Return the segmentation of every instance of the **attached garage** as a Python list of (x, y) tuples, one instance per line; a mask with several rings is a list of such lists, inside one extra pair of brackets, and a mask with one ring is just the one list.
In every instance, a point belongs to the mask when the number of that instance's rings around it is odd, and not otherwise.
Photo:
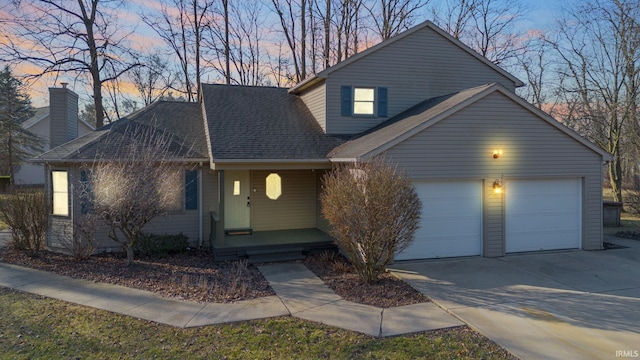
[(510, 253), (531, 251), (581, 248), (582, 236), (582, 181), (579, 177), (568, 179), (514, 180), (506, 182), (505, 204), (506, 252)]
[(415, 182), (415, 188), (423, 204), (421, 222), (414, 243), (408, 248), (397, 256), (395, 260), (404, 260), (481, 255), (482, 249), (482, 181), (457, 181)]

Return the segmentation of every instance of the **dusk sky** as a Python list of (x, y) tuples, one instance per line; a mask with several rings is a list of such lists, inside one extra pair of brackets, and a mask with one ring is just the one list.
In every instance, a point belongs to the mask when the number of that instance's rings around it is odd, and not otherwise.
[[(154, 14), (159, 9), (159, 5), (156, 1), (135, 0), (131, 1), (125, 1), (125, 5), (120, 8), (115, 20), (120, 30), (129, 34), (127, 38), (133, 48), (137, 51), (148, 54), (154, 53), (163, 54), (168, 53), (164, 43), (147, 24), (142, 21), (141, 14)], [(562, 3), (551, 0), (522, 0), (521, 2), (529, 11), (518, 23), (524, 33), (547, 29), (553, 26), (560, 11)], [(81, 103), (90, 102), (90, 87), (77, 79), (61, 76), (47, 75), (36, 81), (29, 81), (29, 92), (32, 98), (33, 105), (37, 107), (48, 105), (48, 87), (57, 86), (62, 82), (70, 82), (69, 87), (80, 94)], [(264, 19), (264, 27), (272, 34), (267, 34), (261, 43), (268, 52), (275, 47), (272, 40), (277, 32), (278, 20), (270, 10), (270, 2), (264, 1), (264, 14), (273, 14)], [(428, 6), (423, 9), (416, 22), (433, 19), (432, 11), (434, 7), (442, 6), (445, 0), (431, 0)], [(38, 71), (31, 65), (26, 63), (12, 68), (13, 72), (16, 76), (20, 76)], [(0, 22), (12, 16), (10, 9), (12, 5), (0, 5)], [(123, 93), (133, 92), (133, 86), (124, 80), (120, 85)], [(210, 73), (203, 78), (203, 82), (217, 82), (221, 79)], [(518, 76), (517, 72), (513, 73)]]

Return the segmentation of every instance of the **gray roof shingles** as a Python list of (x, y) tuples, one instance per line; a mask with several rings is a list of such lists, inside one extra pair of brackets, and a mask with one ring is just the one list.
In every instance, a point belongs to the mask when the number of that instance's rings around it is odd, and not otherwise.
[(208, 129), (211, 140), (212, 161), (222, 160), (326, 160), (329, 152), (345, 140), (340, 137), (325, 134), (301, 99), (296, 95), (289, 94), (287, 88), (203, 84), (203, 96)]
[(196, 103), (173, 101), (158, 101), (142, 109), (90, 133), (59, 146), (35, 158), (36, 161), (55, 162), (68, 162), (91, 161), (98, 159), (117, 159), (123, 156), (122, 151), (127, 151), (129, 145), (141, 143), (138, 138), (143, 129), (160, 134), (168, 134), (171, 138), (171, 144), (168, 149), (173, 159), (201, 161), (208, 158), (206, 142), (202, 130), (202, 117), (200, 104)]

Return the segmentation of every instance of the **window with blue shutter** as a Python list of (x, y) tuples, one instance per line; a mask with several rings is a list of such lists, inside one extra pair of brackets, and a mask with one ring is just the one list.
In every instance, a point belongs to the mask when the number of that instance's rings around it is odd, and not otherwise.
[(84, 170), (80, 172), (80, 190), (81, 214), (88, 214), (93, 209), (94, 195), (92, 189), (92, 185), (90, 179), (90, 174)]
[(378, 109), (377, 115), (380, 117), (387, 117), (387, 88), (383, 87), (379, 87), (377, 93), (378, 93), (378, 97), (377, 101)]
[(352, 114), (352, 100), (351, 102), (352, 94), (352, 90), (351, 86), (342, 86), (341, 89), (341, 115), (344, 116), (351, 116)]
[(198, 208), (198, 170), (189, 170), (185, 172), (185, 210), (194, 210)]

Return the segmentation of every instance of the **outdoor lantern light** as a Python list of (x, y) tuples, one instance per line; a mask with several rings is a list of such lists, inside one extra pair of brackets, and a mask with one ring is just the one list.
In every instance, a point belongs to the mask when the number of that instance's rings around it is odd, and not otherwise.
[(502, 156), (503, 151), (501, 149), (497, 149), (493, 151), (492, 156), (494, 159), (498, 159), (501, 155)]
[(493, 188), (495, 193), (497, 194), (501, 194), (503, 190), (503, 186), (502, 181), (501, 179), (496, 179), (493, 184)]

